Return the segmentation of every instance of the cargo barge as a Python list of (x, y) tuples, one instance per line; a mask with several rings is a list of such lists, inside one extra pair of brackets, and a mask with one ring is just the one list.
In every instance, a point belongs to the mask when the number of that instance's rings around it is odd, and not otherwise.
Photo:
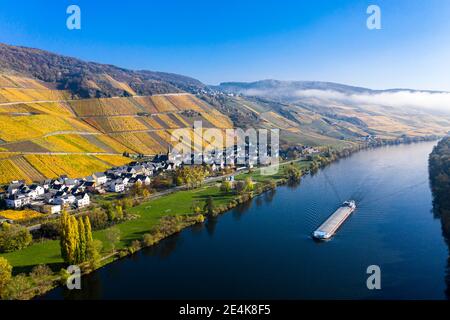
[(343, 203), (342, 206), (335, 211), (317, 230), (313, 232), (313, 238), (320, 240), (326, 240), (331, 238), (335, 234), (338, 229), (356, 209), (356, 201), (350, 200)]

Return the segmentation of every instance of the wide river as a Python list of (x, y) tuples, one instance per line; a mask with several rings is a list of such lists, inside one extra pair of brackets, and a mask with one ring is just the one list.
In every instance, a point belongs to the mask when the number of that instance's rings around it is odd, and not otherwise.
[[(189, 228), (151, 248), (145, 249), (132, 256), (113, 263), (83, 278), (81, 290), (69, 291), (59, 287), (42, 298), (49, 299), (241, 299), (445, 299), (448, 249), (442, 233), (440, 220), (433, 215), (432, 198), (428, 178), (427, 158), (435, 143), (425, 143), (385, 147), (361, 152), (332, 164), (315, 175), (304, 177), (299, 186), (283, 186), (272, 192), (261, 195), (250, 202), (201, 225)], [(331, 241), (320, 243), (312, 240), (311, 234), (345, 199), (355, 199), (359, 207), (344, 224)], [(379, 265), (381, 272), (381, 290), (369, 290), (366, 285), (367, 269), (371, 265)]]

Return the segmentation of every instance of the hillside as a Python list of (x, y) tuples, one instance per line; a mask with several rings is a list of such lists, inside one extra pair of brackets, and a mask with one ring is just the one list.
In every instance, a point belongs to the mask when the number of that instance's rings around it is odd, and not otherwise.
[(189, 91), (197, 91), (206, 87), (199, 81), (185, 76), (169, 73), (149, 71), (135, 71), (108, 65), (91, 62), (87, 62), (74, 58), (56, 54), (42, 50), (8, 45), (0, 43), (0, 74), (15, 74), (40, 80), (45, 82), (44, 86), (64, 90), (68, 90), (73, 97), (84, 98), (95, 98), (119, 96), (148, 95)]
[(327, 82), (263, 80), (249, 83), (234, 82), (224, 83), (210, 88), (218, 93), (215, 106), (225, 113), (231, 109), (247, 110), (242, 115), (248, 118), (256, 117), (269, 122), (278, 127), (277, 123), (282, 118), (284, 123), (290, 123), (289, 128), (285, 128), (284, 139), (290, 141), (296, 139), (295, 134), (296, 130), (301, 132), (301, 136), (314, 133), (313, 140), (321, 142), (325, 140), (353, 140), (362, 138), (369, 135), (379, 137), (383, 139), (395, 139), (403, 136), (418, 137), (436, 135), (441, 136), (446, 134), (450, 129), (450, 105), (447, 104), (449, 93), (423, 90), (419, 91), (407, 89), (375, 90)]
[(150, 96), (138, 96), (89, 99), (72, 99), (72, 93), (66, 90), (49, 89), (48, 83), (35, 79), (11, 74), (0, 74), (0, 183), (5, 183), (17, 179), (23, 179), (29, 182), (66, 174), (72, 177), (80, 177), (130, 162), (130, 159), (122, 156), (124, 152), (149, 155), (166, 152), (172, 143), (170, 133), (173, 129), (184, 128), (192, 128), (194, 121), (201, 120), (204, 128), (227, 128), (232, 127), (231, 121), (205, 102), (188, 93), (163, 94)]

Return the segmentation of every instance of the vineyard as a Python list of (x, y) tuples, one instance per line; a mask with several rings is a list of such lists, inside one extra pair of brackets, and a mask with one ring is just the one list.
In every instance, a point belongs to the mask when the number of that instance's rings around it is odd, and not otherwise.
[(201, 121), (203, 128), (231, 128), (232, 124), (230, 120), (208, 104), (189, 94), (176, 94), (145, 96), (136, 96), (134, 91), (124, 83), (108, 78), (108, 82), (132, 96), (126, 97), (118, 97), (91, 99), (75, 99), (66, 91), (52, 89), (42, 82), (27, 78), (0, 74), (0, 183), (4, 184), (12, 180), (22, 179), (28, 182), (57, 177), (63, 173), (71, 177), (81, 177), (116, 166), (125, 164), (131, 160), (122, 156), (123, 152), (150, 155), (166, 152), (175, 143), (170, 135), (174, 129), (187, 128), (193, 138), (192, 127), (195, 121)]
[[(78, 155), (25, 155), (24, 158), (43, 175), (48, 178), (54, 178), (59, 176), (65, 174), (72, 178), (88, 176), (94, 172), (103, 171), (110, 169), (111, 165), (94, 156)], [(123, 164), (130, 160), (125, 158), (124, 158)]]

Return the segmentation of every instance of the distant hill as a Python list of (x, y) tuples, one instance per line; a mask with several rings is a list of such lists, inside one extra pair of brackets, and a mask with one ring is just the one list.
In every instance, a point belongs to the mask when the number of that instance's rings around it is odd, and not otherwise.
[(369, 88), (359, 87), (330, 82), (312, 81), (284, 81), (269, 79), (252, 82), (225, 82), (221, 83), (217, 86), (210, 86), (214, 89), (229, 93), (237, 94), (261, 96), (276, 98), (288, 99), (297, 98), (298, 91), (312, 90), (331, 91), (348, 94), (376, 94), (386, 92), (401, 92), (399, 91), (413, 92), (444, 93), (441, 91), (423, 90), (403, 89), (374, 90)]
[(6, 74), (10, 73), (35, 78), (53, 85), (58, 89), (70, 91), (75, 97), (84, 98), (96, 98), (118, 96), (145, 95), (180, 92), (185, 91), (195, 92), (206, 86), (196, 79), (176, 74), (150, 71), (135, 71), (104, 64), (88, 62), (38, 49), (0, 44), (0, 73)]
[(450, 93), (437, 91), (404, 89), (374, 90), (368, 88), (352, 86), (329, 82), (263, 80), (254, 82), (226, 82), (209, 88), (217, 93), (210, 103), (241, 125), (246, 126), (257, 123), (262, 126), (281, 128), (281, 139), (287, 144), (303, 143), (340, 145), (363, 139), (368, 136), (375, 136), (385, 139), (396, 139), (403, 136), (419, 137), (435, 135), (444, 136), (450, 129)]

